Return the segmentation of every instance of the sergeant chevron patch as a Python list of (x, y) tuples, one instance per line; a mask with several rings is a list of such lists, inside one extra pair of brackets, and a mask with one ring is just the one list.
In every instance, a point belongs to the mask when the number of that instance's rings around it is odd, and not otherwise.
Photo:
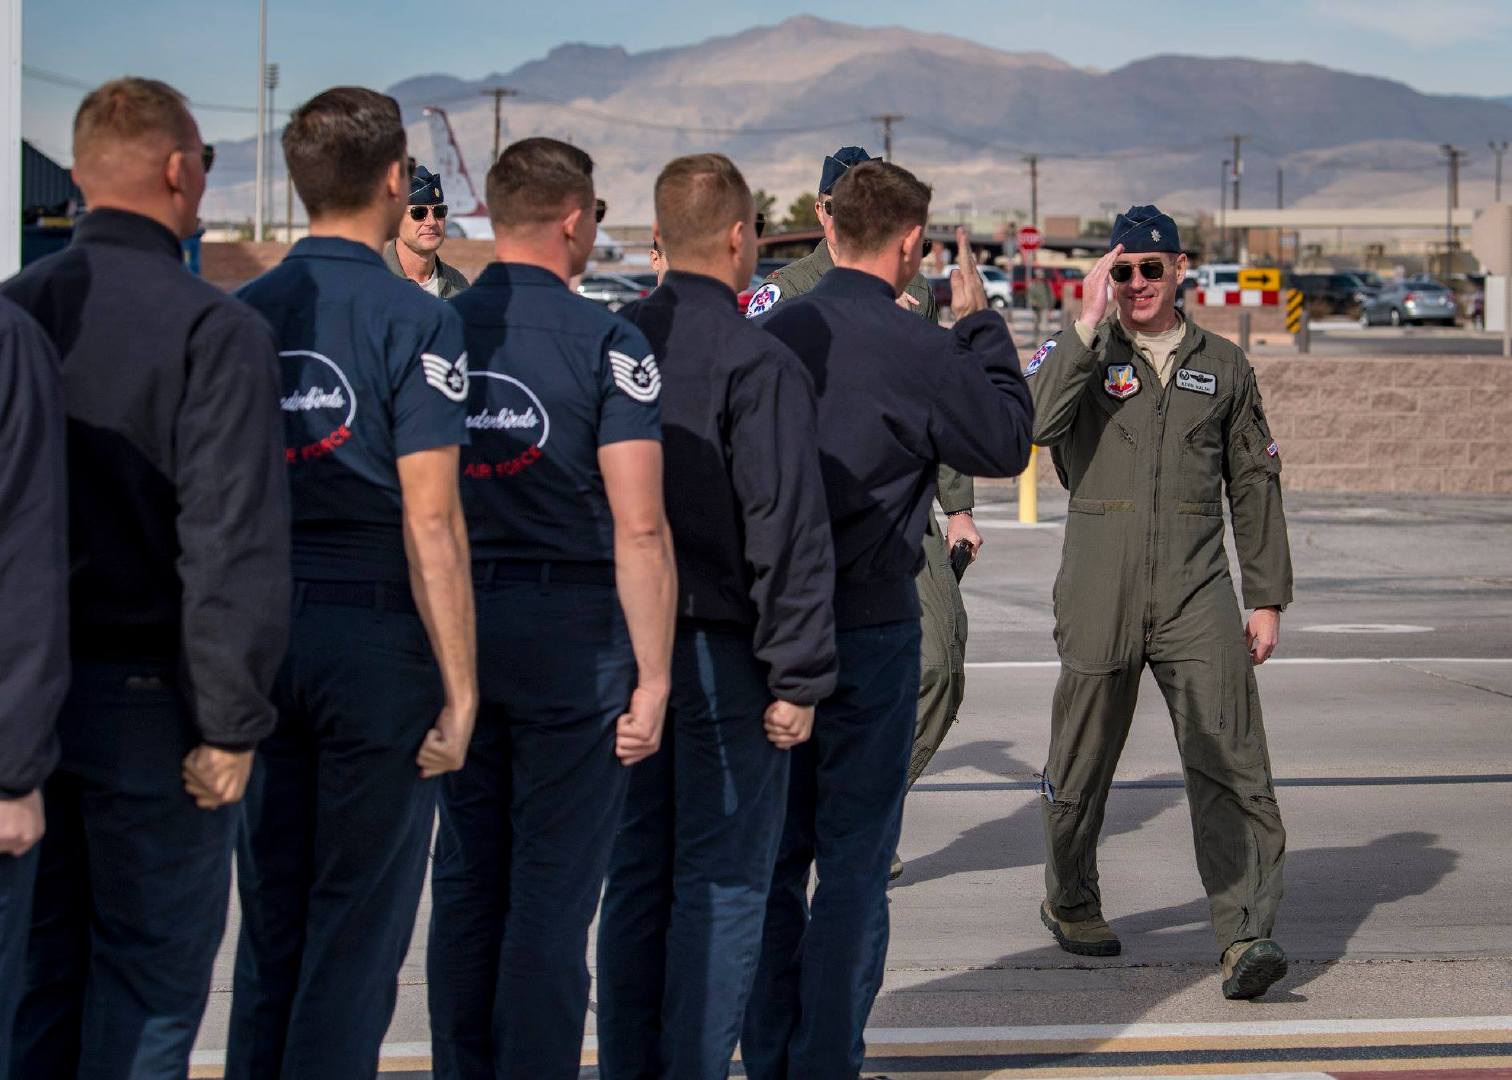
[(460, 403), (466, 399), (468, 390), (467, 353), (463, 352), (455, 361), (449, 361), (439, 355), (427, 353), (421, 355), (424, 374), (427, 382), (450, 400)]
[(648, 354), (638, 360), (615, 350), (610, 350), (608, 354), (613, 378), (617, 386), (633, 400), (643, 403), (650, 403), (658, 400), (661, 384), (659, 370), (653, 354)]

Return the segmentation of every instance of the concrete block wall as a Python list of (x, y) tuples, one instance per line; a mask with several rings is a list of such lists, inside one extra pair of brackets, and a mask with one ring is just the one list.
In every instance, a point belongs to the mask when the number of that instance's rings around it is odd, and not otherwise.
[(1512, 493), (1512, 440), (1505, 417), (1506, 386), (1512, 366), (1499, 357), (1407, 356), (1328, 358), (1299, 356), (1258, 358), (1254, 361), (1259, 384), (1281, 453), (1285, 488), (1310, 491)]
[[(1512, 378), (1512, 364), (1498, 357), (1424, 356), (1345, 357), (1289, 356), (1254, 358), (1254, 367), (1283, 464), (1283, 485), (1286, 490), (1325, 492), (1512, 493), (1512, 427), (1506, 420), (1506, 385)], [(1038, 483), (1043, 487), (1060, 487), (1047, 451), (1040, 450)]]

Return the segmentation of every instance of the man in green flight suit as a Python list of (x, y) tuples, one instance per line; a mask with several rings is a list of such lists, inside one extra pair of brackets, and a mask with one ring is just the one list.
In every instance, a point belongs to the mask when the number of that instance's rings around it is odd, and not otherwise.
[(434, 296), (446, 300), (470, 287), (467, 278), (459, 271), (441, 260), (438, 253), (445, 240), (445, 221), (448, 210), (439, 177), (420, 164), (411, 170), (409, 205), (400, 223), (399, 236), (385, 245), (382, 254), (385, 264), (393, 275), (409, 279)]
[[(951, 567), (950, 551), (964, 541), (974, 562), (983, 540), (973, 520), (974, 488), (972, 479), (942, 465), (938, 470), (937, 499), (948, 520), (943, 537), (931, 513), (923, 545), (926, 563), (916, 580), (922, 609), (921, 683), (914, 744), (909, 767), (910, 788), (923, 772), (955, 722), (965, 691), (964, 653), (967, 635), (967, 618), (957, 579)], [(809, 291), (834, 265), (829, 245), (833, 230), (828, 204), (834, 185), (850, 166), (873, 159), (862, 147), (843, 147), (825, 159), (815, 209), (827, 237), (811, 253), (773, 272), (751, 298), (746, 313), (749, 318), (760, 314), (782, 301)], [(930, 282), (920, 274), (915, 276), (898, 302), (931, 321), (938, 321), (938, 308)], [(894, 857), (893, 876), (901, 874), (902, 862)]]
[[(1117, 217), (1108, 252), (1086, 278), (1080, 319), (1040, 347), (1025, 369), (1037, 407), (1033, 441), (1049, 448), (1070, 497), (1062, 562), (1053, 593), (1061, 671), (1052, 706), (1051, 745), (1041, 787), (1047, 854), (1043, 920), (1063, 949), (1083, 955), (1116, 955), (1121, 946), (1102, 916), (1095, 852), (1110, 785), (1132, 718), (1141, 671), (1149, 665), (1170, 709), (1184, 770), (1198, 863), (1220, 949), (1223, 994), (1232, 999), (1257, 997), (1286, 973), (1286, 954), (1269, 938), (1281, 895), (1285, 836), (1277, 806), (1253, 667), (1269, 658), (1278, 641), (1280, 612), (1292, 597), (1292, 572), (1279, 477), (1281, 465), (1250, 362), (1237, 346), (1181, 318), (1174, 305), (1186, 268), (1175, 222), (1152, 206), (1138, 206)], [(1224, 495), (1230, 508), (1248, 622), (1237, 607), (1224, 540)], [(1106, 315), (1111, 280), (1116, 308)]]

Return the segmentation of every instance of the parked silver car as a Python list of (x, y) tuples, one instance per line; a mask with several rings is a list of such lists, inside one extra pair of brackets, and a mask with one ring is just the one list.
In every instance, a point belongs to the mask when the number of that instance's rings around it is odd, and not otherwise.
[(1388, 284), (1376, 295), (1363, 305), (1360, 317), (1361, 327), (1385, 324), (1394, 325), (1436, 323), (1453, 326), (1456, 320), (1457, 306), (1453, 294), (1446, 286), (1430, 279), (1415, 279)]
[(588, 272), (583, 275), (576, 289), (581, 296), (603, 305), (611, 311), (617, 311), (622, 307), (638, 299), (646, 297), (655, 286), (654, 275), (649, 275), (649, 284), (643, 284), (630, 275), (602, 272)]

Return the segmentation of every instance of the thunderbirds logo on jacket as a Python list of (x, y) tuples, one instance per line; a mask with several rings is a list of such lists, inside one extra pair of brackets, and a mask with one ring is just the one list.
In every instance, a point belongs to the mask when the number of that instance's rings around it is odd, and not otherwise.
[(1133, 364), (1108, 365), (1104, 388), (1107, 393), (1115, 399), (1122, 400), (1132, 397), (1140, 391), (1140, 383)]

